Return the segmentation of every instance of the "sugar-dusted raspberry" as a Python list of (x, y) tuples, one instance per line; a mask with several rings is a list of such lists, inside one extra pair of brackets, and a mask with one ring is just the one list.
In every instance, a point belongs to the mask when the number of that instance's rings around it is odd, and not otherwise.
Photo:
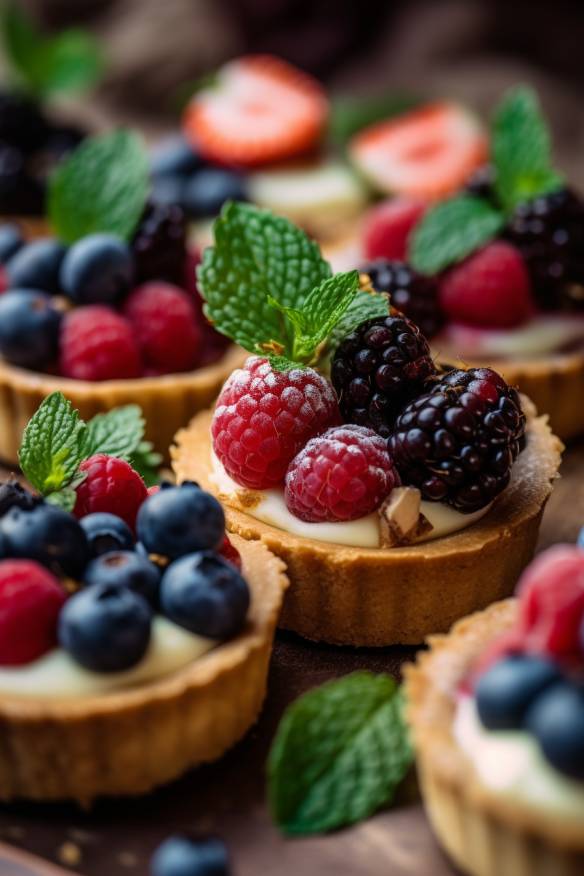
[(127, 299), (124, 306), (124, 313), (132, 325), (141, 350), (146, 367), (157, 374), (189, 371), (199, 363), (201, 354), (201, 331), (194, 305), (189, 295), (180, 288), (164, 282), (150, 282), (136, 288)]
[(212, 426), (213, 445), (215, 453), (227, 472), (238, 484), (251, 489), (263, 489), (282, 484), (289, 463), (310, 438), (324, 431), (330, 426), (341, 422), (336, 396), (332, 386), (322, 375), (310, 368), (297, 368), (287, 371), (275, 371), (267, 360), (259, 357), (250, 357), (242, 368), (236, 370), (227, 381), (218, 399)]
[(63, 376), (81, 380), (95, 381), (136, 378), (142, 374), (142, 362), (138, 346), (130, 323), (112, 309), (103, 305), (91, 305), (77, 308), (67, 313), (63, 319), (60, 340), (60, 371)]
[(60, 611), (67, 597), (57, 578), (42, 566), (31, 560), (18, 559), (0, 561), (0, 665), (22, 665), (36, 660), (57, 644), (57, 622)]
[(353, 424), (331, 427), (325, 433), (310, 440), (289, 465), (285, 481), (285, 499), (287, 507), (296, 517), (309, 522), (346, 521), (365, 516), (378, 508), (399, 480), (384, 439), (371, 429)]
[(526, 570), (520, 581), (518, 592), (520, 607), (519, 625), (527, 649), (562, 660), (578, 662), (581, 666), (582, 657), (580, 631), (584, 618), (584, 551), (577, 546), (557, 545), (539, 555)]
[(97, 454), (82, 462), (79, 470), (87, 476), (77, 488), (77, 498), (73, 514), (78, 518), (97, 512), (108, 512), (121, 518), (134, 530), (138, 510), (149, 494), (142, 478), (126, 461), (102, 454)]

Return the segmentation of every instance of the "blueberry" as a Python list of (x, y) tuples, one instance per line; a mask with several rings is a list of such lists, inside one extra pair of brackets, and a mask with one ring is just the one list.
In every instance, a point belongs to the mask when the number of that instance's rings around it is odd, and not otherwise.
[(151, 159), (151, 173), (153, 177), (174, 176), (187, 176), (198, 170), (202, 165), (202, 159), (182, 135), (174, 135), (163, 140), (153, 151)]
[(0, 518), (4, 515), (13, 507), (18, 507), (25, 510), (29, 510), (33, 508), (43, 500), (40, 497), (32, 494), (29, 490), (25, 489), (19, 482), (13, 479), (10, 479), (0, 484)]
[(21, 367), (39, 370), (44, 369), (56, 359), (58, 352), (60, 323), (62, 318), (61, 313), (54, 307), (50, 296), (43, 292), (29, 289), (10, 290), (0, 297), (0, 354), (10, 363)]
[(56, 573), (80, 579), (89, 558), (89, 548), (84, 530), (73, 516), (57, 506), (43, 502), (28, 510), (14, 506), (1, 518), (0, 527), (5, 537), (10, 555), (16, 558), (24, 558), (36, 560)]
[(154, 855), (151, 862), (151, 876), (229, 876), (230, 870), (228, 854), (225, 844), (220, 839), (212, 837), (206, 838), (194, 838), (184, 835), (176, 835), (170, 837), (159, 846)]
[(71, 247), (63, 261), (60, 274), (60, 281), (63, 292), (78, 304), (113, 303), (121, 298), (129, 291), (134, 275), (134, 266), (131, 251), (124, 241), (114, 235), (97, 233), (82, 238)]
[(59, 290), (59, 273), (66, 251), (65, 246), (55, 239), (46, 238), (34, 241), (23, 245), (8, 262), (6, 268), (10, 288), (24, 288), (40, 290), (55, 295)]
[(20, 230), (16, 225), (10, 223), (0, 224), (0, 263), (4, 264), (23, 246), (24, 242)]
[(223, 540), (225, 529), (225, 521), (223, 509), (216, 499), (191, 482), (185, 482), (179, 487), (163, 484), (159, 492), (148, 498), (140, 507), (137, 518), (137, 528), (138, 540), (142, 542), (148, 552), (174, 559), (196, 551), (219, 548)]
[(244, 179), (241, 175), (227, 169), (208, 167), (200, 170), (193, 175), (186, 184), (184, 194), (184, 208), (193, 218), (203, 218), (217, 215), (226, 200), (247, 200), (248, 196)]
[(84, 581), (87, 586), (112, 584), (127, 587), (145, 598), (150, 605), (155, 608), (158, 604), (158, 597), (160, 582), (160, 570), (149, 560), (132, 551), (119, 550), (104, 554), (90, 562), (84, 574)]
[(133, 550), (134, 544), (134, 538), (132, 532), (126, 522), (116, 515), (105, 512), (96, 512), (83, 517), (80, 522), (86, 534), (92, 557), (96, 557), (109, 552), (118, 550), (127, 551)]
[(580, 530), (578, 537), (577, 542), (578, 547), (583, 548), (584, 548), (584, 528), (583, 526)]
[(165, 206), (182, 205), (184, 201), (184, 197), (185, 181), (183, 177), (177, 176), (166, 176), (154, 179), (152, 184), (151, 199), (156, 204)]
[(221, 557), (209, 551), (203, 551), (185, 556), (171, 564), (164, 573), (161, 584), (160, 601), (163, 613), (178, 625), (202, 636), (222, 640), (227, 639), (238, 633), (244, 624), (250, 601), (249, 589), (247, 583), (235, 567)]
[(514, 729), (521, 727), (526, 710), (537, 695), (548, 686), (560, 678), (560, 672), (557, 666), (549, 660), (531, 655), (513, 655), (496, 663), (481, 676), (477, 683), (475, 693), (478, 711), (482, 724), (490, 730)]
[(150, 641), (152, 613), (149, 605), (143, 597), (126, 587), (109, 584), (96, 584), (78, 592), (66, 602), (59, 617), (58, 636), (60, 644), (76, 661), (89, 670), (106, 673), (126, 670), (137, 664), (145, 655)]
[(525, 721), (525, 727), (538, 741), (547, 760), (559, 771), (577, 780), (584, 780), (584, 685), (563, 680), (543, 691), (528, 710)]

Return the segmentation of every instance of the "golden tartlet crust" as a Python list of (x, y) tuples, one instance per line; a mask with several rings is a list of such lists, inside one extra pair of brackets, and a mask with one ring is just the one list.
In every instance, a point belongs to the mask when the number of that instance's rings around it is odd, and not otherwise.
[(218, 361), (191, 372), (127, 380), (116, 380), (97, 382), (74, 380), (21, 369), (0, 361), (0, 460), (17, 465), (19, 448), (24, 428), (45, 397), (55, 391), (61, 391), (71, 402), (85, 420), (121, 405), (140, 404), (146, 421), (146, 437), (153, 442), (157, 450), (168, 458), (168, 449), (177, 430), (197, 412), (206, 408), (214, 402), (224, 382), (234, 369), (241, 365), (247, 356), (240, 348), (231, 346)]
[(270, 554), (265, 546), (233, 537), (233, 545), (241, 552), (243, 573), (250, 586), (252, 598), (247, 625), (238, 637), (214, 649), (181, 670), (156, 681), (110, 694), (76, 699), (31, 700), (0, 696), (0, 799), (75, 800), (84, 805), (101, 795), (138, 795), (174, 779), (193, 766), (217, 759), (244, 735), (257, 718), (265, 696), (268, 667), (277, 619), (288, 582), (282, 561)]
[(423, 798), (428, 815), (439, 838), (459, 867), (475, 876), (576, 876), (584, 872), (584, 825), (566, 821), (497, 794), (483, 784), (470, 762), (453, 737), (452, 724), (455, 707), (454, 693), (471, 666), (487, 645), (512, 626), (516, 618), (517, 600), (508, 599), (457, 622), (449, 635), (429, 637), (430, 650), (419, 655), (416, 664), (405, 668), (408, 717), (411, 728)]
[[(446, 632), (456, 619), (511, 594), (520, 574), (533, 555), (541, 516), (559, 467), (562, 444), (552, 433), (545, 417), (536, 417), (533, 407), (527, 399), (529, 444), (516, 462), (509, 487), (482, 520), (454, 535), (417, 545), (388, 549), (366, 549), (336, 545), (294, 535), (254, 519), (230, 496), (219, 496), (225, 506), (229, 530), (249, 540), (260, 540), (286, 562), (290, 583), (279, 625), (311, 639), (360, 646), (383, 646), (393, 644), (419, 644), (432, 632)], [(218, 496), (211, 474), (211, 412), (197, 414), (188, 428), (179, 432), (170, 454), (178, 480), (193, 479)]]

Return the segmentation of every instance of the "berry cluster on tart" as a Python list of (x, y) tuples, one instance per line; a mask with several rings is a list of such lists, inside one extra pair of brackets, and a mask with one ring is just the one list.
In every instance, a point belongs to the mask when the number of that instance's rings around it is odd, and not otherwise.
[[(0, 225), (0, 382), (5, 400), (0, 410), (0, 458), (14, 463), (23, 428), (46, 394), (61, 389), (86, 416), (136, 401), (146, 411), (149, 436), (164, 454), (175, 431), (194, 410), (205, 408), (216, 396), (223, 380), (241, 358), (205, 320), (194, 276), (199, 254), (187, 245), (187, 223), (179, 206), (164, 206), (147, 199), (147, 162), (137, 139), (123, 132), (88, 141), (59, 169), (51, 185), (50, 214), (55, 235), (26, 240), (16, 224)], [(91, 171), (98, 179), (103, 201), (92, 189)], [(127, 180), (119, 181), (127, 169), (132, 193), (126, 191)]]
[(492, 365), (533, 400), (539, 410), (548, 412), (555, 431), (566, 440), (584, 431), (582, 409), (573, 402), (584, 386), (584, 257), (584, 201), (552, 167), (547, 128), (533, 92), (522, 87), (507, 94), (494, 113), (488, 163), (474, 172), (459, 193), (438, 204), (413, 190), (372, 207), (364, 216), (359, 242), (329, 252), (336, 265), (358, 264), (371, 278), (375, 288), (391, 293), (393, 302), (424, 329), (437, 356), (444, 362), (460, 361), (473, 366)]
[(228, 204), (215, 224), (215, 246), (206, 251), (198, 274), (207, 313), (216, 327), (255, 355), (231, 375), (220, 394), (214, 412), (200, 414), (178, 436), (171, 454), (178, 481), (194, 479), (219, 496), (225, 506), (229, 529), (248, 539), (261, 540), (286, 561), (291, 581), (281, 624), (310, 638), (357, 645), (420, 642), (429, 631), (446, 630), (457, 617), (510, 593), (533, 551), (540, 517), (557, 471), (561, 445), (531, 405), (491, 369), (439, 369), (419, 328), (388, 303), (387, 296), (360, 288), (357, 271), (333, 275), (315, 243), (288, 221), (247, 204)]
[(525, 571), (514, 597), (458, 622), (448, 636), (430, 638), (430, 651), (419, 658), (417, 665), (407, 670), (409, 713), (425, 805), (440, 840), (462, 871), (478, 876), (513, 876), (518, 873), (552, 873), (561, 876), (577, 876), (584, 865), (584, 552), (580, 546), (558, 545), (541, 554)]
[(66, 489), (50, 489), (58, 474), (64, 446), (76, 460), (84, 455), (84, 440), (71, 409), (63, 399), (52, 399), (30, 424), (22, 449), (23, 468), (47, 491), (44, 496), (10, 480), (0, 485), (0, 716), (6, 741), (0, 759), (0, 799), (74, 799), (85, 804), (102, 794), (139, 794), (176, 777), (193, 765), (217, 758), (245, 733), (257, 716), (263, 700), (272, 639), (286, 581), (282, 564), (264, 546), (226, 537), (224, 513), (218, 501), (194, 483), (156, 485), (148, 490), (136, 471), (120, 457), (98, 453), (76, 465), (72, 486), (74, 506), (69, 512)]

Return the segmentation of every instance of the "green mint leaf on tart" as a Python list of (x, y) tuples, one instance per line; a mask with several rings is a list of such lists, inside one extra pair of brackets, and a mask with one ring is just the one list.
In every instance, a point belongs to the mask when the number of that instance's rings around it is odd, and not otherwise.
[(153, 450), (153, 446), (152, 442), (146, 441), (141, 441), (128, 460), (134, 470), (140, 474), (147, 487), (151, 487), (160, 483), (160, 468), (163, 462), (163, 458), (161, 454)]
[(60, 491), (74, 479), (80, 463), (84, 460), (83, 447), (85, 434), (87, 427), (69, 401), (58, 391), (48, 396), (42, 403), (25, 428), (19, 455), (20, 465), (29, 482), (43, 495)]
[(463, 259), (495, 237), (502, 228), (505, 222), (503, 215), (486, 201), (474, 196), (462, 194), (439, 204), (427, 212), (414, 230), (409, 247), (409, 261), (414, 268), (421, 273), (431, 275), (439, 272), (450, 265)]
[(149, 188), (148, 158), (140, 138), (132, 132), (121, 130), (86, 140), (64, 161), (57, 167), (50, 178), (48, 196), (48, 209), (49, 219), (57, 235), (66, 243), (71, 243), (93, 232), (105, 232), (115, 234), (124, 239), (129, 239), (136, 227), (144, 208)]
[(398, 686), (391, 676), (357, 672), (326, 684), (302, 696), (288, 708), (279, 726), (268, 760), (268, 789), (271, 808), (276, 821), (285, 834), (296, 835), (320, 833), (360, 821), (392, 801), (397, 787), (412, 764), (412, 752), (403, 715), (403, 704)]
[(80, 29), (68, 29), (54, 36), (43, 35), (25, 13), (20, 4), (15, 2), (7, 2), (0, 9), (0, 29), (5, 52), (18, 85), (37, 98), (43, 99), (55, 93), (80, 90), (91, 86), (101, 75), (104, 64), (99, 46), (90, 34)]
[(63, 489), (49, 494), (46, 496), (46, 501), (57, 506), (70, 513), (72, 512), (75, 506), (77, 498), (77, 494), (73, 488), (67, 487)]
[(329, 352), (333, 352), (343, 338), (359, 325), (368, 319), (386, 316), (389, 312), (389, 296), (383, 293), (359, 291), (336, 325), (329, 336), (328, 345)]
[(547, 123), (542, 113), (536, 93), (530, 87), (520, 86), (508, 92), (495, 111), (492, 128), (492, 156), (495, 169), (495, 184), (497, 196), (505, 211), (511, 211), (522, 202), (560, 188), (563, 182), (562, 178), (553, 168), (551, 156), (551, 142)]
[(88, 422), (83, 445), (84, 458), (100, 453), (118, 457), (129, 461), (141, 443), (144, 435), (145, 424), (141, 408), (137, 405), (127, 405), (95, 416)]

